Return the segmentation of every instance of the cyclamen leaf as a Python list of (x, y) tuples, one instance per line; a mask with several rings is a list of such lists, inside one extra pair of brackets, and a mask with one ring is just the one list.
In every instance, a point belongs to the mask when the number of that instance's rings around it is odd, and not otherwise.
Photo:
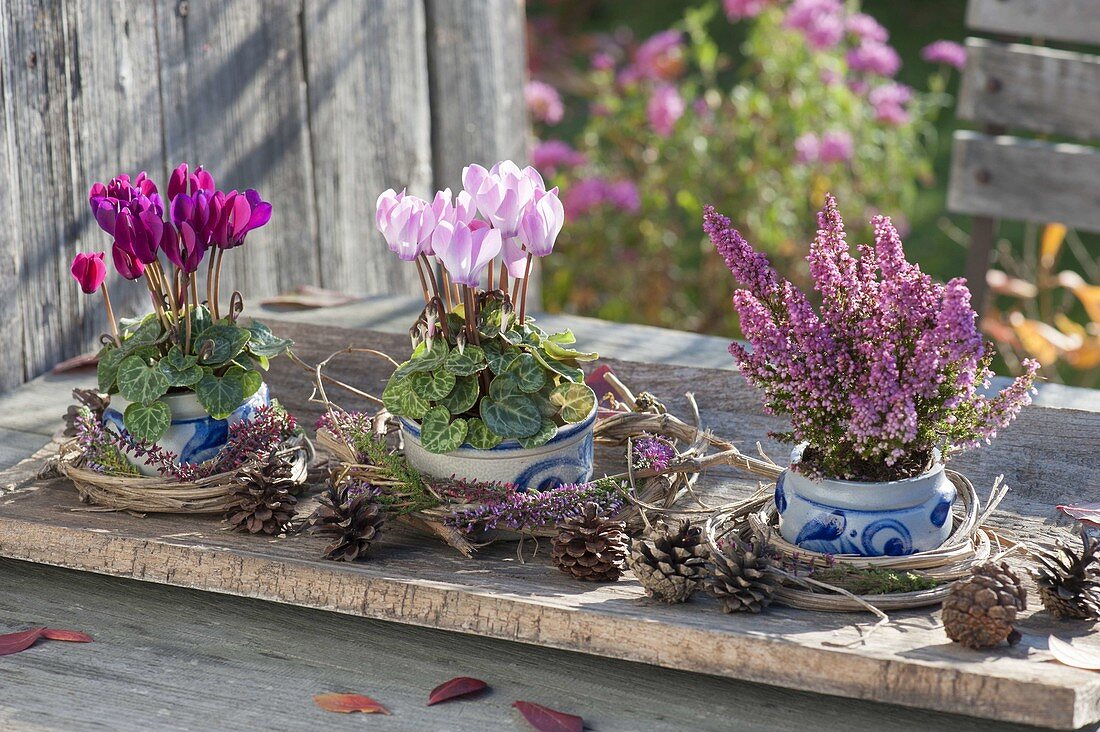
[(127, 354), (121, 349), (113, 347), (105, 347), (99, 351), (99, 361), (97, 365), (97, 377), (99, 390), (104, 393), (109, 393), (115, 385), (118, 369), (120, 364)]
[(542, 346), (547, 355), (557, 360), (595, 361), (598, 357), (598, 354), (594, 352), (583, 352), (563, 346), (551, 340), (547, 340), (543, 342)]
[(468, 444), (477, 449), (486, 450), (492, 449), (502, 442), (503, 438), (490, 430), (483, 420), (476, 418), (471, 418), (467, 420), (467, 433), (466, 440)]
[(470, 677), (457, 677), (438, 686), (431, 691), (427, 705), (429, 706), (457, 698), (471, 695), (487, 689), (488, 685), (484, 681)]
[(224, 419), (237, 409), (244, 401), (244, 382), (239, 374), (229, 373), (221, 377), (210, 374), (205, 375), (196, 386), (195, 390), (201, 404), (214, 419)]
[(584, 726), (583, 718), (557, 711), (541, 705), (525, 701), (517, 701), (512, 706), (518, 710), (532, 727), (540, 732), (583, 732)]
[(454, 387), (448, 395), (438, 402), (452, 414), (459, 415), (473, 408), (477, 401), (479, 394), (478, 376), (474, 375), (458, 377)]
[(167, 379), (170, 385), (174, 387), (189, 387), (197, 383), (203, 377), (203, 369), (197, 365), (197, 357), (193, 355), (184, 355), (179, 346), (173, 346), (167, 355), (158, 362), (157, 366)]
[(569, 381), (578, 383), (583, 381), (584, 374), (581, 369), (567, 364), (557, 360), (546, 354), (542, 348), (537, 348), (532, 351), (532, 355), (546, 368), (560, 375)]
[(317, 706), (326, 711), (340, 713), (353, 713), (357, 712), (371, 714), (379, 714), (390, 715), (389, 711), (377, 701), (362, 695), (346, 693), (330, 693), (326, 694), (315, 695), (313, 699)]
[(171, 411), (167, 404), (161, 401), (155, 401), (149, 404), (132, 403), (126, 409), (123, 415), (123, 419), (126, 430), (138, 439), (156, 443), (166, 432), (171, 424)]
[(429, 410), (424, 417), (421, 424), (421, 443), (428, 451), (438, 454), (445, 454), (455, 450), (464, 442), (467, 431), (467, 424), (465, 419), (457, 419), (451, 420), (451, 416), (445, 407), (438, 406)]
[(566, 329), (560, 332), (552, 334), (545, 338), (544, 345), (547, 341), (562, 345), (568, 345), (573, 344), (577, 341), (571, 329)]
[(551, 421), (544, 420), (541, 425), (539, 430), (531, 436), (519, 439), (521, 446), (527, 449), (531, 449), (545, 444), (556, 436), (558, 429), (557, 425)]
[(518, 376), (514, 373), (510, 371), (506, 371), (492, 379), (489, 388), (489, 397), (496, 400), (501, 400), (511, 396), (521, 396), (525, 394), (520, 387)]
[(267, 358), (271, 358), (281, 355), (294, 343), (290, 340), (278, 337), (264, 324), (253, 320), (248, 328), (250, 336), (247, 345), (247, 350), (253, 355)]
[(40, 627), (28, 630), (0, 635), (0, 656), (8, 655), (20, 652), (29, 648), (41, 637), (45, 628)]
[(495, 374), (501, 374), (520, 354), (519, 350), (498, 340), (490, 340), (482, 343), (482, 348), (485, 354), (491, 371)]
[(461, 351), (455, 349), (451, 351), (445, 362), (445, 369), (456, 376), (467, 376), (481, 371), (486, 365), (486, 356), (484, 350), (475, 345), (468, 345)]
[(523, 396), (509, 396), (501, 400), (483, 399), (480, 408), (480, 416), (491, 431), (504, 438), (518, 438), (532, 436), (540, 429), (542, 421), (537, 408), (530, 397)]
[(42, 637), (50, 640), (71, 642), (84, 643), (93, 642), (93, 638), (89, 635), (79, 631), (48, 628), (42, 629)]
[(119, 391), (122, 397), (128, 401), (138, 403), (146, 403), (151, 402), (166, 393), (169, 387), (169, 382), (167, 378), (157, 367), (149, 366), (141, 355), (131, 355), (124, 358), (119, 366), (116, 378)]
[(252, 370), (245, 370), (240, 375), (242, 386), (242, 403), (254, 395), (259, 390), (263, 383), (262, 375), (258, 371)]
[(508, 367), (505, 373), (514, 375), (517, 381), (520, 390), (526, 393), (538, 392), (546, 382), (546, 372), (534, 357), (528, 353), (523, 353), (514, 360)]
[(236, 326), (224, 324), (215, 324), (205, 329), (194, 341), (199, 347), (209, 341), (214, 344), (212, 348), (199, 362), (203, 365), (215, 366), (227, 363), (241, 353), (245, 348), (251, 336), (250, 331)]
[(151, 313), (145, 317), (138, 326), (127, 335), (123, 336), (122, 349), (126, 354), (133, 353), (138, 347), (155, 344), (167, 337), (167, 333), (155, 314)]
[(427, 371), (435, 369), (445, 363), (450, 353), (449, 346), (441, 337), (432, 342), (431, 351), (427, 347), (427, 342), (420, 343), (414, 351), (411, 360), (415, 371)]
[(563, 420), (568, 423), (576, 423), (581, 422), (587, 418), (596, 405), (595, 395), (591, 388), (584, 384), (572, 383), (563, 383), (553, 390), (550, 395), (550, 402), (560, 407), (560, 414)]
[(447, 396), (455, 386), (456, 380), (455, 374), (442, 368), (429, 371), (419, 371), (410, 376), (408, 381), (411, 389), (424, 398), (430, 401), (437, 401)]
[(383, 405), (394, 415), (416, 420), (421, 419), (429, 408), (428, 400), (416, 393), (410, 385), (408, 379), (398, 379), (391, 377), (382, 395)]

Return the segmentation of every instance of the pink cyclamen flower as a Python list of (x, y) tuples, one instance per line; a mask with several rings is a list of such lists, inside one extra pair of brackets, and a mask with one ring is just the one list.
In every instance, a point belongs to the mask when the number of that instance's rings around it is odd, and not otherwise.
[(144, 265), (155, 263), (165, 232), (165, 223), (154, 210), (148, 209), (135, 213), (129, 209), (123, 209), (117, 216), (115, 228), (115, 243), (131, 254)]
[(217, 228), (214, 234), (214, 242), (220, 249), (230, 249), (243, 245), (248, 233), (267, 224), (272, 216), (272, 207), (269, 202), (263, 201), (259, 193), (253, 189), (249, 189), (240, 194), (235, 190), (226, 195), (222, 211)]
[(105, 280), (107, 272), (105, 262), (105, 252), (96, 252), (92, 253), (79, 253), (75, 256), (70, 269), (72, 275), (85, 294), (91, 294), (98, 290)]
[(901, 60), (896, 50), (884, 43), (870, 40), (863, 40), (859, 46), (849, 51), (845, 56), (849, 67), (852, 71), (870, 74), (876, 74), (889, 77), (894, 76), (900, 68)]
[(526, 84), (524, 92), (526, 105), (533, 118), (551, 125), (559, 123), (564, 115), (564, 107), (560, 95), (552, 85), (538, 80), (531, 80)]
[(532, 165), (545, 175), (553, 176), (561, 169), (574, 167), (585, 164), (587, 160), (583, 154), (577, 151), (565, 141), (552, 139), (539, 142), (533, 149), (531, 155)]
[(889, 37), (888, 31), (873, 17), (865, 13), (857, 13), (848, 17), (845, 24), (847, 30), (858, 38), (883, 43), (887, 41)]
[(182, 163), (170, 174), (167, 193), (169, 202), (173, 201), (180, 193), (194, 195), (202, 190), (211, 195), (216, 189), (215, 182), (211, 174), (200, 165), (189, 176), (187, 163)]
[(723, 0), (723, 7), (728, 19), (732, 22), (736, 22), (745, 18), (755, 17), (761, 13), (772, 0)]
[(463, 170), (463, 186), (484, 218), (500, 231), (503, 239), (518, 235), (520, 220), (524, 210), (533, 197), (536, 190), (545, 190), (545, 185), (541, 176), (533, 167), (520, 168), (511, 160), (499, 161), (489, 171), (479, 165), (470, 165)]
[(784, 19), (784, 27), (800, 30), (813, 48), (823, 50), (836, 46), (843, 38), (845, 28), (844, 21), (844, 8), (841, 0), (795, 0), (788, 9)]
[(402, 194), (396, 194), (390, 189), (380, 195), (376, 203), (376, 224), (385, 239), (389, 249), (404, 261), (412, 261), (430, 249), (429, 240), (436, 226), (436, 219), (431, 206), (424, 200), (414, 196)]
[(523, 246), (519, 235), (502, 240), (501, 258), (503, 265), (512, 279), (521, 279), (525, 277), (527, 272), (526, 267), (528, 252)]
[(501, 230), (482, 225), (478, 227), (476, 220), (471, 227), (461, 223), (441, 222), (432, 234), (432, 247), (435, 253), (442, 261), (453, 282), (473, 287), (478, 285), (489, 262), (500, 253), (502, 246)]
[(124, 209), (136, 213), (150, 209), (159, 215), (163, 215), (163, 204), (155, 184), (143, 171), (131, 182), (129, 175), (121, 174), (105, 184), (98, 182), (92, 185), (89, 192), (89, 204), (99, 227), (114, 237), (117, 214)]
[(961, 70), (965, 67), (967, 56), (966, 48), (958, 43), (945, 40), (938, 40), (924, 47), (921, 52), (921, 58), (928, 62), (945, 64)]
[(843, 162), (851, 159), (853, 152), (853, 142), (851, 136), (847, 131), (839, 130), (834, 130), (822, 134), (819, 151), (819, 159), (825, 163)]
[(798, 164), (805, 164), (815, 162), (819, 159), (820, 145), (820, 141), (817, 135), (811, 131), (798, 137), (795, 141), (794, 146), (796, 154), (795, 159)]
[(667, 137), (671, 134), (675, 124), (682, 116), (685, 110), (685, 104), (676, 87), (664, 83), (655, 89), (647, 104), (647, 116), (651, 127), (660, 136)]
[(558, 196), (558, 188), (545, 192), (537, 191), (523, 216), (520, 227), (520, 238), (526, 246), (527, 251), (538, 257), (545, 257), (551, 253), (557, 237), (564, 224), (564, 208)]
[[(464, 190), (459, 191), (458, 195), (452, 198), (451, 189), (447, 188), (438, 192), (430, 205), (436, 224), (443, 221), (448, 221), (452, 223), (458, 222), (469, 225), (476, 215), (476, 207), (471, 196)], [(429, 244), (424, 253), (429, 255), (434, 254)]]
[(128, 280), (135, 280), (141, 277), (144, 273), (145, 265), (130, 251), (121, 246), (117, 240), (112, 246), (112, 257), (116, 269), (122, 277)]

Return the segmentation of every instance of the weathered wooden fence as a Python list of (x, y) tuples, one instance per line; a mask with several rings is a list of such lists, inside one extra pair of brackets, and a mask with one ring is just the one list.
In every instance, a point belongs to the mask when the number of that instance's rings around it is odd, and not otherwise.
[[(1085, 231), (1100, 231), (1100, 56), (1029, 45), (973, 38), (967, 40), (968, 59), (962, 82), (957, 112), (960, 118), (980, 124), (981, 132), (956, 131), (948, 201), (949, 210), (973, 215), (972, 240), (966, 273), (976, 303), (980, 308), (987, 292), (985, 279), (1000, 218), (1041, 223), (1057, 222)], [(968, 0), (967, 27), (1004, 38), (1031, 39), (1100, 46), (1100, 3), (1095, 0)], [(1054, 141), (1051, 137), (1076, 140), (1083, 145)]]
[[(169, 170), (181, 161), (206, 165), (223, 188), (256, 187), (274, 206), (273, 222), (250, 242), (247, 262), (234, 251), (227, 275), (251, 299), (307, 283), (361, 293), (413, 292), (415, 273), (389, 257), (373, 227), (373, 203), (380, 190), (407, 184), (411, 192), (427, 195), (433, 187), (458, 187), (463, 164), (525, 157), (523, 0), (0, 0), (0, 223), (0, 390), (10, 388), (86, 348), (105, 327), (98, 301), (85, 299), (67, 275), (74, 252), (106, 249), (110, 244), (90, 216), (86, 195), (90, 183), (124, 172), (148, 171), (163, 187)], [(137, 287), (127, 303), (116, 286), (119, 311), (144, 306)]]

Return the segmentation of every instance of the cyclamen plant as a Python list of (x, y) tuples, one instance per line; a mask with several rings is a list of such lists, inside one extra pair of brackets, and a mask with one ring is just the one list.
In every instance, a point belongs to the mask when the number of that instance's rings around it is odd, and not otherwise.
[[(167, 188), (167, 209), (155, 183), (143, 172), (132, 179), (125, 174), (91, 187), (88, 202), (99, 226), (113, 238), (111, 252), (116, 271), (127, 281), (145, 280), (154, 311), (140, 318), (116, 320), (106, 284), (105, 252), (77, 253), (70, 271), (85, 293), (102, 292), (112, 333), (104, 335), (97, 371), (100, 392), (119, 395), (129, 403), (124, 412), (124, 426), (133, 437), (151, 443), (162, 437), (171, 424), (170, 408), (159, 399), (169, 393), (193, 391), (212, 417), (223, 420), (260, 388), (269, 359), (284, 353), (292, 342), (276, 337), (267, 326), (255, 321), (246, 327), (236, 323), (244, 304), (239, 292), (234, 292), (223, 314), (220, 300), (222, 263), (225, 252), (243, 245), (249, 232), (268, 224), (273, 209), (255, 190), (222, 192), (216, 188), (212, 175), (200, 166), (190, 173), (186, 162), (172, 171)], [(199, 300), (199, 274), (206, 261), (205, 300)]]
[(391, 250), (402, 260), (416, 262), (426, 306), (410, 331), (414, 353), (392, 375), (382, 396), (385, 407), (395, 415), (421, 422), (421, 444), (432, 453), (448, 453), (465, 443), (479, 449), (490, 449), (510, 438), (529, 448), (547, 443), (566, 424), (584, 422), (596, 406), (595, 394), (586, 384), (578, 362), (595, 360), (598, 355), (569, 348), (576, 341), (570, 330), (548, 335), (526, 314), (527, 286), (534, 259), (550, 255), (565, 218), (557, 187), (547, 191), (541, 175), (531, 167), (521, 169), (511, 161), (501, 161), (488, 170), (475, 164), (463, 169), (463, 190), (453, 197), (449, 188), (436, 194), (432, 202), (389, 189), (377, 201), (376, 223)]
[(724, 216), (706, 206), (703, 228), (743, 289), (736, 290), (733, 301), (751, 351), (735, 341), (729, 348), (746, 380), (764, 392), (766, 412), (790, 417), (792, 429), (777, 436), (786, 441), (810, 443), (796, 469), (814, 479), (889, 480), (910, 477), (928, 469), (937, 448), (943, 457), (990, 440), (1028, 404), (1038, 362), (1024, 361), (1026, 372), (999, 394), (989, 398), (978, 391), (989, 386), (992, 351), (979, 333), (965, 280), (957, 278), (940, 285), (905, 258), (900, 237), (888, 216), (874, 217), (874, 246), (858, 245), (858, 259), (851, 255), (836, 200), (829, 194), (807, 260), (822, 305), (816, 311), (806, 294), (778, 275), (765, 255), (754, 250)]

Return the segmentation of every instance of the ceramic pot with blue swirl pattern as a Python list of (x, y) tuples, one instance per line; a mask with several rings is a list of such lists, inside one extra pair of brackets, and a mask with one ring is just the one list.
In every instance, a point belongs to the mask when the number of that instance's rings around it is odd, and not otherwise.
[(517, 440), (506, 440), (490, 450), (478, 449), (466, 444), (449, 453), (443, 454), (432, 453), (423, 447), (419, 439), (420, 429), (416, 422), (402, 418), (401, 423), (405, 457), (411, 466), (424, 473), (441, 478), (453, 477), (469, 481), (510, 483), (522, 490), (544, 490), (564, 484), (581, 483), (589, 480), (593, 472), (594, 425), (597, 412), (594, 408), (588, 418), (581, 422), (560, 427), (554, 438), (539, 447), (525, 449)]
[[(775, 501), (779, 516), (779, 530), (784, 539), (806, 550), (823, 553), (868, 556), (898, 556), (936, 549), (950, 536), (953, 525), (951, 508), (956, 498), (956, 489), (947, 476), (940, 455), (936, 453), (934, 466), (924, 474), (908, 479), (886, 482), (866, 482), (835, 480), (811, 480), (790, 468), (781, 474), (776, 484)], [(806, 445), (800, 445), (792, 451), (791, 464), (796, 465)]]
[[(177, 455), (180, 463), (200, 463), (214, 457), (227, 442), (229, 426), (250, 419), (259, 407), (270, 404), (269, 391), (266, 384), (261, 384), (261, 388), (225, 419), (213, 419), (202, 406), (194, 392), (184, 392), (166, 395), (157, 400), (167, 404), (172, 414), (171, 424), (164, 436), (156, 442), (160, 447)], [(104, 425), (119, 433), (124, 429), (123, 414), (129, 402), (116, 394), (111, 397), (110, 403), (103, 416)], [(143, 475), (151, 477), (161, 475), (154, 467), (145, 465), (143, 460), (127, 454), (128, 461)]]

